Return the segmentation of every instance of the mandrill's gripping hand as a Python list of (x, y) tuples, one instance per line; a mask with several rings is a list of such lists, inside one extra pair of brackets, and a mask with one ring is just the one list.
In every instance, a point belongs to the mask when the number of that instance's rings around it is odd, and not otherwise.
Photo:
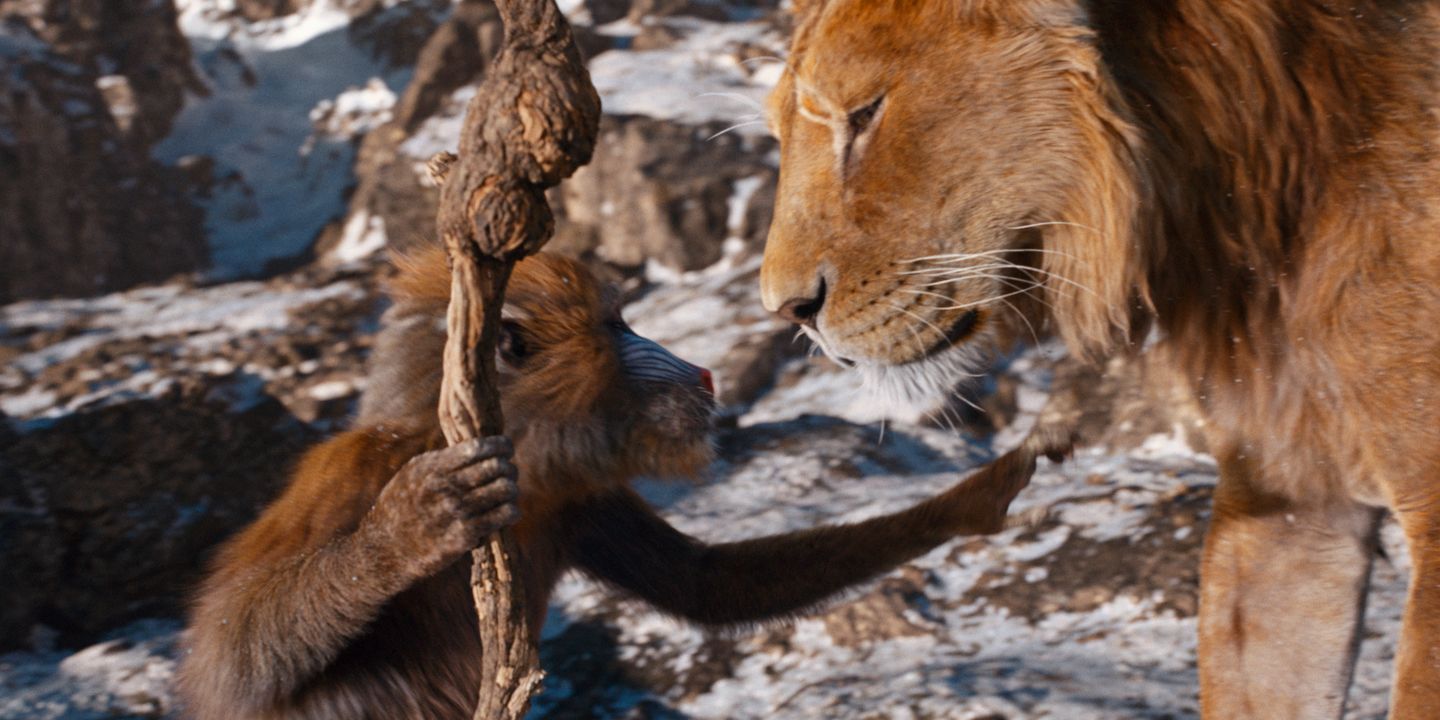
[(517, 521), (517, 469), (512, 462), (513, 448), (507, 437), (494, 436), (472, 440), (416, 456), (407, 462), (383, 489), (367, 520), (372, 529), (384, 534), (419, 577), (431, 576), (479, 545), (485, 537)]
[(1037, 434), (1030, 437), (1018, 447), (985, 466), (938, 499), (946, 506), (954, 534), (992, 534), (1004, 530), (1010, 504), (1028, 484), (1035, 471), (1038, 457), (1044, 456), (1055, 462), (1060, 462), (1074, 451), (1071, 440), (1054, 441)]

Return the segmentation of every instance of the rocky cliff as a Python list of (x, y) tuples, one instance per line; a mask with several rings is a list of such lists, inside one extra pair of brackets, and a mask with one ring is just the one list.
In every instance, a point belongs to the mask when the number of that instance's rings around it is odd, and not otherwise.
[(17, 298), (88, 294), (159, 280), (202, 267), (208, 254), (196, 209), (184, 200), (183, 175), (150, 159), (150, 148), (168, 133), (187, 92), (205, 92), (191, 68), (190, 46), (177, 27), (175, 9), (167, 3), (135, 0), (77, 2), (5, 0), (0, 7), (0, 153), (0, 302)]

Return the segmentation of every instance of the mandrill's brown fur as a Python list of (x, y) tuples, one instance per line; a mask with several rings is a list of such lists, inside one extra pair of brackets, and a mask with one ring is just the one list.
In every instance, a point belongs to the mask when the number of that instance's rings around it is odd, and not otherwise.
[(1419, 0), (797, 0), (799, 19), (787, 71), (771, 100), (771, 124), (782, 141), (781, 181), (761, 280), (766, 306), (805, 324), (830, 352), (907, 391), (939, 391), (956, 380), (965, 348), (1009, 338), (1045, 321), (1081, 356), (1126, 351), (1151, 327), (1202, 403), (1221, 475), (1203, 563), (1199, 654), (1205, 718), (1333, 718), (1341, 715), (1360, 633), (1363, 603), (1380, 513), (1392, 510), (1408, 538), (1415, 564), (1396, 665), (1392, 718), (1440, 718), (1440, 1)]
[[(468, 581), (468, 550), (489, 533), (514, 520), (515, 472), (503, 437), (440, 450), (436, 411), (449, 276), (442, 253), (433, 250), (405, 263), (375, 356), (357, 427), (310, 452), (301, 463), (289, 488), (256, 522), (221, 551), (194, 607), (179, 687), (187, 714), (200, 718), (469, 718), (477, 687), (480, 645)], [(692, 476), (709, 462), (712, 397), (698, 385), (639, 379), (616, 351), (621, 338), (638, 340), (619, 318), (615, 295), (575, 262), (541, 254), (518, 264), (508, 292), (500, 357), (502, 400), (519, 470), (519, 577), (527, 584), (533, 627), (540, 627), (552, 586), (561, 570), (572, 566), (679, 617), (706, 624), (749, 623), (796, 613), (960, 534), (998, 531), (1008, 506), (1034, 470), (1036, 447), (1015, 451), (938, 497), (898, 513), (859, 523), (710, 546), (671, 529), (627, 485), (634, 475)]]

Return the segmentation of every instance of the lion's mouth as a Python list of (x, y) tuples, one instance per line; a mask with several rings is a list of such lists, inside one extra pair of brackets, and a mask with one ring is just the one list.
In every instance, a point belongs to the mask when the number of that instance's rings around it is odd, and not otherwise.
[(926, 350), (922, 356), (908, 362), (922, 361), (963, 342), (974, 335), (979, 325), (980, 315), (978, 310), (971, 310), (963, 315), (954, 322), (945, 333), (943, 337)]

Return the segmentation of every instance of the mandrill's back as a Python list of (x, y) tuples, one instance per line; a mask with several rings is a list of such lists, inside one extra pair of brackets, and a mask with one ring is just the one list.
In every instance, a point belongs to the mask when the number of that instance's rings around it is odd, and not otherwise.
[[(369, 368), (369, 381), (354, 428), (310, 450), (298, 465), (286, 490), (259, 518), (218, 552), (194, 610), (188, 655), (180, 670), (179, 689), (186, 714), (206, 720), (241, 718), (470, 718), (480, 677), (478, 629), (468, 582), (468, 563), (463, 560), (391, 597), (363, 634), (341, 650), (321, 678), (282, 698), (256, 696), (254, 689), (290, 671), (284, 667), (265, 668), (268, 678), (246, 677), (238, 661), (245, 656), (267, 657), (278, 643), (310, 644), (311, 629), (298, 620), (293, 627), (258, 627), (242, 635), (230, 632), (242, 619), (222, 617), (219, 628), (206, 627), (207, 607), (237, 601), (241, 607), (256, 607), (278, 589), (248, 579), (262, 568), (307, 561), (317, 550), (353, 533), (388, 483), (410, 458), (443, 445), (436, 414), (450, 276), (442, 250), (431, 248), (397, 262), (400, 270), (390, 289), (395, 305), (386, 313)], [(316, 586), (302, 589), (316, 604), (327, 603), (350, 588)], [(529, 261), (516, 274), (543, 272), (547, 263)], [(356, 576), (353, 583), (380, 581)]]
[(401, 420), (416, 425), (435, 423), (443, 365), (441, 360), (446, 337), (446, 316), (451, 280), (443, 248), (427, 246), (411, 255), (398, 257), (394, 262), (399, 271), (390, 286), (390, 296), (394, 304), (386, 312), (368, 364), (367, 384), (361, 400), (357, 426)]
[[(248, 608), (258, 605), (276, 588), (246, 580), (261, 567), (302, 561), (317, 549), (353, 532), (387, 483), (410, 458), (434, 446), (439, 438), (394, 427), (381, 426), (349, 431), (307, 452), (285, 492), (253, 524), (222, 548), (214, 562), (192, 622), (190, 653), (180, 670), (179, 691), (187, 714), (205, 720), (244, 718), (469, 718), (480, 673), (478, 631), (468, 586), (468, 569), (463, 562), (417, 583), (391, 599), (361, 637), (341, 651), (323, 677), (283, 699), (253, 696), (254, 681), (232, 665), (235, 654), (266, 654), (276, 642), (309, 644), (310, 627), (297, 620), (293, 627), (258, 628), (247, 637), (228, 636), (200, 624), (206, 602), (217, 594)], [(316, 585), (302, 590), (317, 603), (327, 603), (348, 588)], [(283, 674), (287, 668), (271, 668), (272, 673)]]

